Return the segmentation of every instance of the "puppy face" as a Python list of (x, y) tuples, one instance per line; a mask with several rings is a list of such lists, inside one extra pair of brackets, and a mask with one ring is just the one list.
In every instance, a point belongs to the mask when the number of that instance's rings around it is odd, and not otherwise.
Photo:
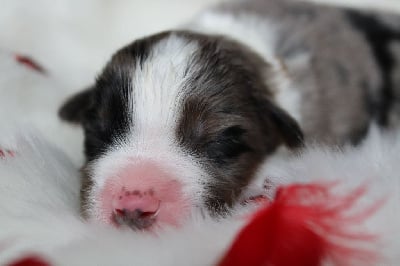
[(90, 218), (108, 223), (127, 225), (134, 229), (153, 228), (163, 224), (179, 225), (194, 209), (206, 210), (213, 214), (224, 213), (237, 199), (241, 191), (248, 183), (261, 160), (282, 144), (292, 147), (298, 147), (302, 141), (302, 134), (295, 121), (274, 103), (273, 84), (269, 84), (273, 74), (268, 64), (244, 46), (219, 36), (210, 36), (180, 31), (162, 33), (136, 41), (116, 53), (98, 78), (94, 86), (70, 99), (60, 110), (61, 117), (66, 120), (81, 123), (85, 132), (85, 149), (87, 160), (82, 179), (82, 204), (84, 213)]

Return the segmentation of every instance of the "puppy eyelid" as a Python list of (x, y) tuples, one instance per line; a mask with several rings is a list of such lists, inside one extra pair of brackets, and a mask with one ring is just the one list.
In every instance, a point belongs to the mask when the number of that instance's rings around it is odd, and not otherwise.
[(229, 138), (239, 138), (245, 134), (246, 132), (246, 130), (242, 127), (238, 125), (233, 125), (235, 126), (231, 126), (224, 129), (217, 135), (222, 136)]
[(215, 162), (219, 164), (224, 164), (246, 152), (251, 151), (251, 149), (242, 138), (243, 134), (245, 134), (246, 130), (239, 126), (234, 126), (223, 129), (217, 137), (208, 143), (207, 153), (210, 158)]

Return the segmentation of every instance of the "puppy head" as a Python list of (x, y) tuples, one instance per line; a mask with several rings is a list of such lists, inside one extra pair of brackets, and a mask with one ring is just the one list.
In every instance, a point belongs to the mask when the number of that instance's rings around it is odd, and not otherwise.
[(85, 132), (85, 150), (87, 158), (82, 184), (82, 199), (84, 212), (90, 218), (108, 223), (127, 225), (135, 229), (153, 228), (163, 224), (178, 225), (194, 209), (206, 210), (212, 214), (223, 213), (234, 203), (241, 191), (248, 183), (261, 160), (282, 144), (292, 148), (301, 145), (302, 133), (294, 120), (274, 103), (271, 67), (257, 55), (244, 46), (220, 36), (211, 36), (181, 31), (162, 33), (136, 41), (116, 53), (98, 78), (94, 86), (68, 100), (60, 111), (61, 118), (82, 124)]

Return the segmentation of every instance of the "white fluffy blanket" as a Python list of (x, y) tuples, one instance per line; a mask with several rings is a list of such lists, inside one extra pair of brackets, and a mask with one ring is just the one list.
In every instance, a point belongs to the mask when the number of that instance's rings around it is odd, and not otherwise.
[[(153, 6), (131, 1), (63, 1), (41, 0), (27, 6), (25, 2), (3, 0), (0, 12), (0, 130), (0, 147), (4, 155), (0, 160), (0, 265), (27, 254), (39, 254), (55, 265), (215, 265), (245, 222), (243, 219), (227, 219), (218, 222), (194, 215), (184, 228), (179, 230), (169, 229), (159, 237), (138, 233), (116, 231), (96, 225), (88, 225), (80, 220), (78, 210), (79, 174), (77, 170), (82, 161), (82, 137), (80, 131), (63, 124), (56, 118), (56, 110), (65, 96), (89, 84), (108, 56), (118, 47), (141, 35), (164, 29), (182, 22), (212, 0), (192, 2), (182, 1), (155, 1)], [(342, 150), (332, 150), (320, 147), (311, 148), (297, 158), (268, 161), (260, 171), (258, 177), (249, 189), (248, 194), (261, 191), (266, 177), (273, 182), (268, 196), (272, 196), (277, 186), (294, 182), (305, 182), (325, 180), (339, 181), (338, 193), (349, 191), (359, 184), (368, 184), (369, 190), (360, 204), (367, 204), (386, 197), (385, 204), (373, 215), (360, 223), (358, 228), (379, 236), (376, 248), (379, 252), (381, 265), (397, 265), (400, 260), (400, 238), (398, 227), (400, 223), (400, 165), (398, 161), (400, 150), (400, 139), (397, 132), (383, 134), (375, 130), (364, 144), (357, 148), (346, 148)], [(30, 55), (42, 65), (45, 72), (35, 71), (26, 62), (16, 61), (16, 54), (21, 55)], [(400, 6), (389, 0), (380, 4), (400, 10)], [(181, 12), (177, 15), (172, 11), (178, 8)], [(33, 131), (29, 123), (41, 131)], [(247, 210), (237, 209), (238, 215)], [(133, 26), (127, 30), (126, 24)]]
[[(51, 265), (216, 265), (229, 247), (242, 226), (247, 223), (242, 214), (252, 209), (248, 207), (238, 208), (233, 217), (217, 221), (193, 215), (182, 229), (167, 229), (158, 236), (138, 232), (122, 231), (93, 224), (87, 224), (80, 220), (78, 212), (78, 198), (79, 184), (77, 170), (66, 156), (43, 139), (38, 132), (27, 132), (24, 128), (7, 134), (1, 134), (0, 143), (3, 153), (0, 165), (0, 262), (4, 263), (33, 254), (37, 254)], [(283, 184), (334, 181), (337, 195), (351, 193), (356, 187), (366, 185), (367, 191), (350, 211), (356, 216), (368, 206), (384, 199), (378, 210), (349, 226), (338, 223), (357, 235), (358, 232), (375, 235), (377, 239), (356, 241), (357, 245), (368, 246), (379, 256), (373, 264), (362, 263), (349, 265), (397, 265), (400, 258), (400, 234), (398, 228), (400, 221), (400, 165), (397, 160), (400, 149), (400, 140), (396, 131), (391, 134), (382, 134), (375, 130), (367, 140), (359, 148), (332, 149), (320, 147), (310, 148), (298, 157), (277, 159), (266, 162), (265, 167), (259, 171), (259, 177), (249, 189), (249, 193), (261, 189), (266, 179), (270, 180), (270, 186), (266, 194), (275, 193), (276, 188)]]

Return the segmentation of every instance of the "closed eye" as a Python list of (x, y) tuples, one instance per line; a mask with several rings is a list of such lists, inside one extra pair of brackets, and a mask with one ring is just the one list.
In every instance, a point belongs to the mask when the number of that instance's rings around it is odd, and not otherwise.
[(246, 130), (239, 126), (233, 126), (223, 130), (215, 139), (208, 143), (207, 148), (207, 156), (215, 162), (219, 164), (227, 164), (232, 160), (238, 157), (242, 154), (246, 152), (251, 151), (251, 149), (246, 143), (243, 138), (246, 132)]

